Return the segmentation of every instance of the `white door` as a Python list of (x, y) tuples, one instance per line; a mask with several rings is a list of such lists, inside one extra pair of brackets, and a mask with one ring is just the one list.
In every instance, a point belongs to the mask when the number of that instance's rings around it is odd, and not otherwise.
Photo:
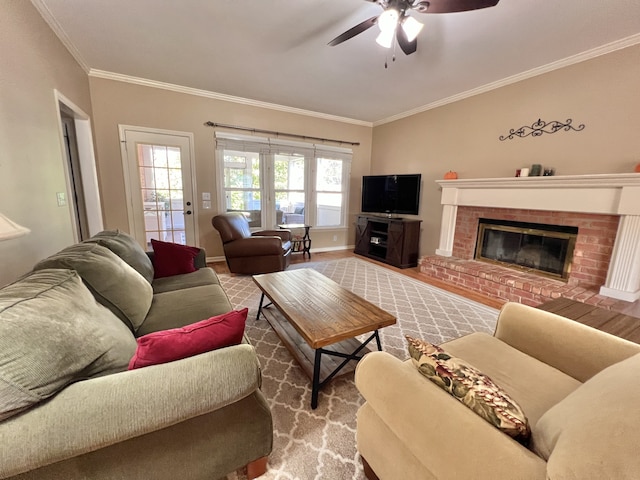
[(190, 133), (148, 129), (140, 127), (120, 126), (120, 130), (130, 232), (146, 249), (151, 247), (151, 239), (190, 245), (196, 245), (197, 232), (195, 224), (193, 164), (193, 137)]

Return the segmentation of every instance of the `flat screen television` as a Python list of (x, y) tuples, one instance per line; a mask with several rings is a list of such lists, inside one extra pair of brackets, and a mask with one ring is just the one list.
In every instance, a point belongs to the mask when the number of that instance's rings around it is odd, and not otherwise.
[(403, 174), (399, 175), (385, 175), (363, 176), (362, 193), (362, 211), (366, 213), (403, 214), (417, 215), (419, 212), (419, 206), (421, 179), (421, 174)]

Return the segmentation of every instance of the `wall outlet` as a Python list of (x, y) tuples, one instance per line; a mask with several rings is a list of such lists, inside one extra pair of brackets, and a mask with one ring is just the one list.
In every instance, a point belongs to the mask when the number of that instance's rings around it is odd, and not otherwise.
[(333, 242), (336, 242), (337, 240), (337, 235), (333, 235)]
[(66, 193), (64, 192), (57, 192), (56, 195), (57, 201), (57, 205), (61, 207), (67, 205), (66, 197)]

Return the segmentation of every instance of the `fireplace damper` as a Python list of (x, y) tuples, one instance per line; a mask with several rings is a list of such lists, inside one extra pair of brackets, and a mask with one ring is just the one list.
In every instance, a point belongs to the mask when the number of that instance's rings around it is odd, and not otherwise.
[(475, 258), (479, 260), (537, 273), (554, 278), (568, 281), (578, 229), (577, 227), (541, 224), (479, 218)]

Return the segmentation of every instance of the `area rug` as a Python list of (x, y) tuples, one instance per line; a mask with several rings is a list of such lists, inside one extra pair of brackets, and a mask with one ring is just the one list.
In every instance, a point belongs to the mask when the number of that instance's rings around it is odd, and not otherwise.
[[(262, 369), (263, 380), (262, 389), (272, 411), (274, 423), (274, 447), (263, 479), (294, 480), (361, 480), (365, 478), (355, 443), (356, 411), (364, 401), (356, 389), (352, 374), (335, 378), (320, 391), (318, 409), (312, 410), (310, 406), (311, 382), (264, 319), (255, 320), (261, 293), (250, 276), (221, 274), (220, 280), (235, 308), (250, 307), (246, 333), (256, 349)], [(405, 335), (421, 338), (436, 344), (477, 331), (493, 333), (498, 311), (355, 257), (327, 262), (311, 262), (292, 265), (290, 269), (313, 268), (341, 285), (396, 316), (397, 324), (380, 330), (383, 350), (403, 360), (408, 358)], [(228, 475), (228, 480), (243, 480), (242, 472)]]

